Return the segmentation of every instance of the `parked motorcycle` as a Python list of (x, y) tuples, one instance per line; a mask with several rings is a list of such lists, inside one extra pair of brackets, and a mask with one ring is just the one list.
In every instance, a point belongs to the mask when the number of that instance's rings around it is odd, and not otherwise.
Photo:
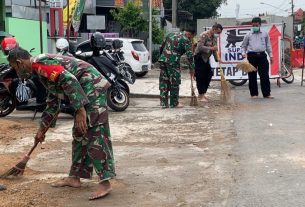
[[(7, 64), (0, 64), (0, 117), (4, 117), (12, 113), (15, 109), (21, 111), (31, 111), (35, 112), (33, 118), (35, 118), (37, 112), (42, 112), (46, 107), (46, 99), (47, 95), (46, 90), (39, 80), (38, 76), (32, 75), (31, 79), (21, 81), (14, 70)], [(61, 112), (66, 113), (72, 115), (74, 114), (74, 109), (68, 104), (64, 102), (61, 102), (60, 107)], [(27, 94), (18, 94), (18, 89), (22, 84), (25, 91), (21, 92)], [(24, 99), (19, 97), (23, 97), (28, 96)]]
[[(107, 97), (107, 102), (109, 107), (115, 111), (124, 111), (128, 107), (129, 103), (129, 95), (130, 91), (127, 82), (131, 84), (135, 83), (136, 77), (132, 69), (124, 62), (123, 53), (120, 49), (123, 46), (116, 41), (115, 40), (112, 44), (113, 50), (106, 51), (105, 48), (106, 44), (103, 43), (103, 47), (100, 47), (97, 52), (88, 52), (80, 50), (83, 47), (78, 47), (74, 55), (78, 58), (82, 59), (88, 62), (98, 69), (105, 77), (112, 85), (108, 88)], [(86, 41), (79, 45), (87, 44), (90, 42)]]
[[(44, 110), (46, 106), (46, 103), (36, 104), (36, 97), (39, 93), (37, 88), (34, 83), (31, 79), (27, 80), (22, 83), (21, 82), (16, 73), (8, 64), (0, 64), (0, 118), (8, 115), (16, 109), (17, 110), (31, 111), (40, 112)], [(23, 84), (29, 93), (29, 97), (24, 100), (17, 98), (16, 93), (19, 84)]]

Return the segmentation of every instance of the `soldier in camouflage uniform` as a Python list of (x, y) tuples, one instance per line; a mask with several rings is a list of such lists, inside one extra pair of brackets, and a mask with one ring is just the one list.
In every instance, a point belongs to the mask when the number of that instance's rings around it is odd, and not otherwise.
[[(160, 88), (160, 102), (161, 108), (176, 107), (183, 107), (183, 105), (179, 103), (179, 86), (181, 83), (180, 58), (184, 54), (188, 57), (190, 72), (192, 79), (194, 75), (194, 69), (192, 47), (192, 39), (195, 33), (194, 30), (189, 29), (183, 32), (171, 33), (167, 35), (161, 47), (161, 55), (159, 59), (160, 65), (159, 90)], [(168, 95), (170, 92), (170, 102), (168, 105)]]
[(109, 180), (115, 176), (114, 164), (112, 146), (110, 135), (106, 97), (107, 89), (110, 85), (106, 79), (91, 65), (83, 61), (71, 57), (58, 55), (44, 54), (31, 58), (30, 54), (25, 50), (18, 48), (9, 53), (8, 60), (17, 73), (22, 78), (27, 78), (33, 73), (38, 75), (41, 81), (48, 91), (47, 107), (42, 114), (40, 127), (35, 137), (35, 142), (42, 142), (44, 139), (44, 132), (46, 128), (55, 122), (59, 111), (60, 101), (68, 99), (75, 110), (74, 120), (74, 125), (72, 131), (73, 135), (72, 150), (72, 164), (69, 176), (53, 184), (54, 187), (60, 187), (64, 186), (77, 187), (81, 187), (80, 178), (91, 178), (93, 169), (98, 175), (100, 182), (97, 189), (89, 199), (94, 199), (102, 197), (108, 194), (111, 190), (111, 186)]

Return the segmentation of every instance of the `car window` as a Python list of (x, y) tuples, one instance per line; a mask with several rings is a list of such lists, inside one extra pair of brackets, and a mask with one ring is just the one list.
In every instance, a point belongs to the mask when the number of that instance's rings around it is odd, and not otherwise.
[(134, 50), (136, 51), (145, 52), (146, 50), (145, 46), (142, 41), (134, 41), (130, 44), (132, 44)]
[(76, 51), (87, 52), (92, 51), (90, 44), (90, 42), (87, 42), (83, 44), (78, 46)]

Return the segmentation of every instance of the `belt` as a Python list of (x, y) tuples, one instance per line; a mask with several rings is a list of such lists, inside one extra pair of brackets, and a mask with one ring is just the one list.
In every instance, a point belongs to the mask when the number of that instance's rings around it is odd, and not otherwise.
[(250, 55), (255, 56), (261, 56), (267, 54), (264, 52), (248, 52), (247, 55), (249, 55), (252, 56)]

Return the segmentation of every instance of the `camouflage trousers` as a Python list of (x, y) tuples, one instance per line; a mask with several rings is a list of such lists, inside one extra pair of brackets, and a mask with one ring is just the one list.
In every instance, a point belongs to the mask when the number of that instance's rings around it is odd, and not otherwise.
[(168, 107), (168, 97), (170, 100), (170, 107), (174, 107), (178, 105), (179, 103), (179, 86), (181, 83), (181, 73), (179, 67), (175, 67), (167, 64), (163, 64), (159, 67), (161, 68), (160, 73), (159, 81), (160, 99), (160, 103), (161, 107)]
[(114, 161), (113, 157), (112, 142), (111, 144), (109, 125), (108, 123), (99, 125), (89, 127), (86, 135), (81, 137), (74, 126), (73, 129), (72, 155), (72, 164), (69, 176), (73, 176), (83, 178), (92, 178), (93, 168), (101, 181), (108, 180), (115, 176)]

